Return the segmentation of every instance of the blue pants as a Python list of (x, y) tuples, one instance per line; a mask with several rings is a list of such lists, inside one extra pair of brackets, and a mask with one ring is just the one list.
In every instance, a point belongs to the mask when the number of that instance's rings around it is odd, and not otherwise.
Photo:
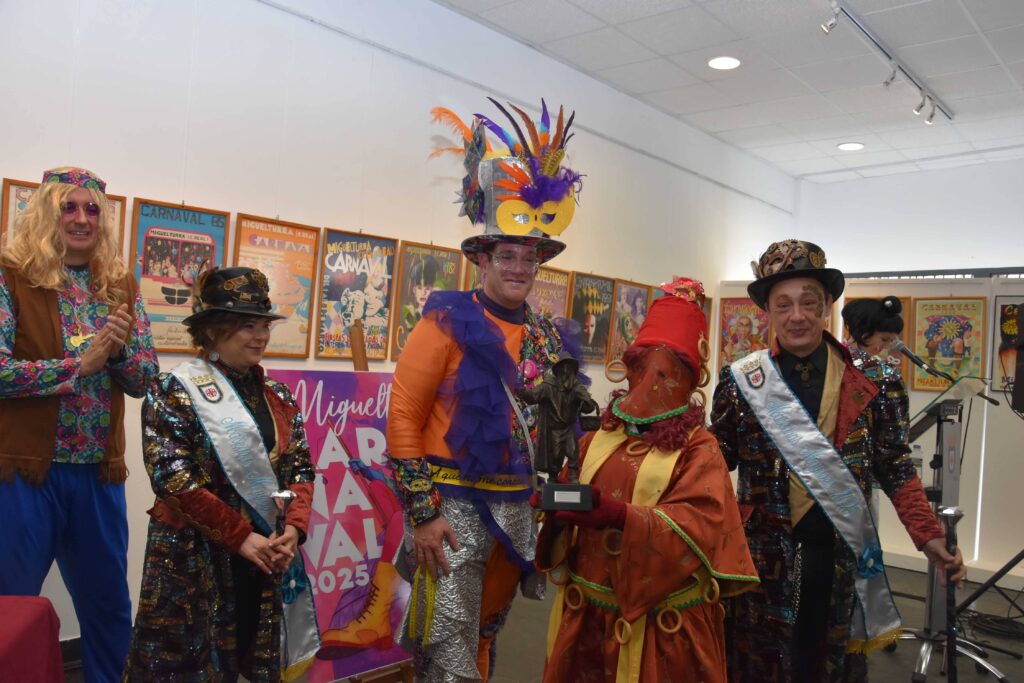
[(98, 479), (98, 465), (53, 463), (42, 486), (27, 485), (17, 474), (11, 483), (0, 483), (0, 548), (4, 548), (4, 557), (0, 564), (0, 595), (38, 595), (54, 559), (72, 599), (80, 626), (84, 676), (87, 683), (113, 683), (120, 680), (131, 635), (131, 606), (126, 575), (128, 535), (124, 484), (108, 484)]

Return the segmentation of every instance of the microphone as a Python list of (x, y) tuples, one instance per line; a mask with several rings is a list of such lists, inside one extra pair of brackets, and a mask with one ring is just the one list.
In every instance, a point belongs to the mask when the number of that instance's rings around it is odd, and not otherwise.
[[(897, 338), (892, 343), (890, 348), (901, 353), (919, 367), (929, 374), (945, 379), (951, 382), (956, 381), (953, 377), (946, 373), (931, 367), (918, 356), (911, 351), (901, 340)], [(978, 391), (976, 395), (995, 406), (999, 406), (1000, 402), (988, 396), (982, 391)]]
[(947, 380), (951, 382), (955, 381), (953, 377), (946, 373), (933, 368), (913, 352), (903, 343), (901, 339), (897, 338), (892, 343), (890, 348), (901, 353), (927, 373)]

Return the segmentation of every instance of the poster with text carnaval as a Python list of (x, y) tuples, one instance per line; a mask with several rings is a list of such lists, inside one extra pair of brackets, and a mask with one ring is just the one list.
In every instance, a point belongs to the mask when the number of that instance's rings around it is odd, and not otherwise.
[(526, 301), (534, 312), (549, 319), (565, 318), (567, 311), (570, 288), (570, 272), (548, 267), (541, 266), (535, 278), (534, 285)]
[(768, 314), (754, 303), (752, 299), (744, 297), (720, 298), (718, 321), (718, 338), (719, 342), (718, 373), (724, 367), (756, 351), (768, 348), (770, 342), (769, 321)]
[(327, 683), (410, 659), (410, 655), (395, 644), (410, 588), (397, 574), (393, 563), (402, 541), (404, 522), (401, 505), (392, 490), (391, 470), (385, 463), (385, 427), (392, 382), (391, 373), (361, 372), (336, 372), (271, 369), (267, 374), (290, 387), (304, 418), (311, 457), (317, 474), (307, 540), (301, 547), (324, 646), (305, 678), (310, 683)]
[(136, 198), (133, 211), (134, 219), (130, 255), (134, 259), (133, 270), (150, 321), (154, 346), (161, 352), (190, 352), (193, 345), (182, 320), (192, 313), (191, 304), (192, 284), (199, 273), (213, 266), (222, 267), (226, 265), (226, 247), (228, 243), (229, 213), (183, 205)]
[(388, 238), (328, 229), (325, 233), (319, 292), (319, 324), (316, 357), (325, 358), (352, 358), (352, 352), (348, 329), (356, 319), (362, 321), (367, 358), (371, 360), (386, 360), (397, 240)]
[[(913, 351), (929, 365), (956, 378), (965, 376), (980, 377), (985, 366), (986, 349), (984, 343), (986, 297), (964, 297), (960, 298), (913, 298), (914, 314), (914, 341)], [(915, 366), (912, 376), (913, 390), (943, 391), (951, 384), (947, 380), (930, 375)]]
[(273, 313), (286, 317), (274, 323), (272, 335), (266, 350), (265, 356), (307, 357), (309, 348), (312, 287), (315, 278), (320, 232), (318, 228), (238, 213), (236, 224), (235, 265), (257, 268), (267, 276)]

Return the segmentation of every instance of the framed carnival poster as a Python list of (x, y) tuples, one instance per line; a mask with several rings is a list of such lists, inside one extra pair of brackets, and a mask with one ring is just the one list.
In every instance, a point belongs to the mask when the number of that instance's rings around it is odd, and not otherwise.
[(637, 283), (623, 280), (615, 280), (614, 289), (611, 332), (608, 360), (621, 359), (627, 348), (635, 340), (640, 327), (646, 317), (651, 301), (651, 287)]
[(187, 353), (192, 351), (191, 340), (181, 321), (191, 313), (192, 284), (200, 272), (213, 266), (222, 267), (226, 265), (226, 251), (229, 233), (229, 212), (135, 198), (133, 210), (134, 222), (130, 252), (134, 260), (133, 269), (150, 320), (154, 345), (158, 351)]
[(582, 326), (580, 341), (581, 350), (584, 360), (604, 362), (607, 354), (610, 332), (615, 280), (604, 277), (574, 272), (572, 278), (571, 319)]
[[(2, 208), (0, 212), (0, 248), (10, 244), (14, 237), (16, 219), (27, 205), (31, 197), (39, 186), (37, 182), (15, 180), (3, 178), (3, 191)], [(124, 242), (124, 227), (127, 201), (127, 197), (111, 194), (105, 194), (113, 210), (118, 237), (119, 248), (123, 248)]]
[(545, 266), (541, 266), (536, 275), (533, 288), (527, 298), (527, 302), (535, 313), (549, 319), (565, 318), (568, 308), (571, 272)]
[[(897, 297), (901, 305), (901, 311), (900, 316), (903, 321), (903, 330), (900, 335), (901, 340), (907, 348), (912, 348), (913, 327), (912, 314), (912, 298), (908, 296)], [(910, 378), (910, 362), (906, 357), (899, 353), (890, 350), (885, 359), (887, 363), (898, 369), (905, 384), (909, 387)], [(850, 339), (849, 329), (843, 321), (840, 339), (845, 342)], [(882, 297), (845, 297), (844, 302), (844, 307), (852, 302), (867, 298), (878, 300)], [(842, 316), (838, 315), (841, 321)]]
[(998, 326), (994, 335), (993, 364), (991, 375), (993, 389), (1006, 392), (1014, 390), (1015, 376), (1019, 341), (1021, 341), (1020, 330), (1021, 315), (1024, 310), (1024, 296), (995, 296), (995, 315), (994, 322)]
[[(986, 297), (913, 298), (914, 322), (913, 351), (933, 368), (947, 373), (955, 378), (966, 376), (980, 377), (986, 365), (984, 344)], [(924, 391), (942, 391), (950, 385), (948, 381), (925, 373), (922, 369), (915, 367), (913, 371), (913, 389)]]
[(435, 290), (457, 290), (461, 282), (461, 263), (463, 259), (462, 250), (404, 241), (399, 245), (397, 279), (392, 316), (393, 332), (391, 336), (390, 358), (397, 361), (412, 329), (421, 318), (428, 296)]
[(390, 306), (398, 240), (394, 239), (327, 228), (324, 235), (318, 304), (319, 318), (316, 356), (323, 358), (352, 358), (348, 327), (356, 320), (362, 320), (367, 360), (385, 360), (387, 356)]
[(720, 298), (718, 318), (717, 333), (719, 341), (718, 370), (744, 357), (752, 352), (768, 348), (771, 339), (769, 315), (751, 299), (746, 297)]
[(272, 312), (286, 317), (275, 323), (265, 355), (272, 357), (295, 357), (304, 358), (308, 356), (311, 331), (310, 315), (319, 249), (320, 228), (238, 213), (236, 221), (236, 233), (234, 259), (234, 265), (258, 268), (266, 275), (269, 283)]

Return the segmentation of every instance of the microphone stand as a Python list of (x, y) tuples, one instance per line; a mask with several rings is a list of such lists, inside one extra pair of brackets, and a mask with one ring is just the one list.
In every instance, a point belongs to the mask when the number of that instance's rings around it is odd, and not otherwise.
[[(928, 374), (948, 381), (952, 384), (957, 379), (945, 372), (932, 367), (915, 354), (901, 341), (898, 340), (891, 348), (901, 353)], [(982, 391), (978, 391), (975, 395), (995, 406), (1000, 406), (999, 401), (987, 395)]]
[[(952, 580), (953, 571), (946, 571), (946, 625), (947, 629), (946, 650), (946, 674), (948, 683), (957, 683), (958, 679), (956, 666), (957, 644), (956, 621), (956, 586)], [(946, 534), (947, 550), (951, 556), (955, 556), (957, 548), (957, 541), (955, 527), (963, 516), (962, 510), (957, 506), (940, 508), (939, 515), (944, 525)]]

